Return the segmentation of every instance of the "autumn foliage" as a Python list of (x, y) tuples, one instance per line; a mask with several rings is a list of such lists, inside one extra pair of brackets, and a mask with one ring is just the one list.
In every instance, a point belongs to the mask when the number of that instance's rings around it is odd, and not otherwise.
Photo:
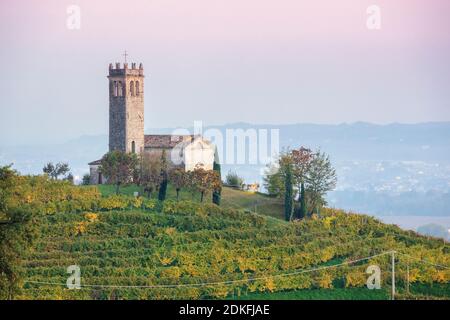
[[(152, 199), (120, 195), (101, 197), (96, 187), (77, 187), (63, 181), (57, 181), (44, 177), (16, 176), (6, 200), (8, 209), (31, 206), (40, 209), (34, 225), (40, 230), (32, 248), (21, 259), (23, 274), (17, 283), (20, 287), (16, 299), (217, 299), (252, 293), (270, 293), (282, 291), (319, 288), (323, 289), (365, 287), (367, 278), (366, 267), (375, 263), (383, 270), (382, 277), (383, 288), (388, 288), (390, 279), (390, 256), (384, 255), (355, 263), (351, 261), (393, 250), (398, 252), (396, 265), (397, 287), (404, 288), (408, 276), (410, 282), (429, 285), (449, 283), (450, 275), (447, 269), (436, 267), (450, 265), (448, 246), (441, 240), (423, 237), (392, 225), (386, 225), (371, 217), (325, 208), (321, 210), (321, 215), (288, 223), (241, 210), (220, 207), (211, 203)], [(66, 267), (73, 264), (81, 265), (82, 285), (108, 285), (104, 287), (85, 287), (81, 290), (69, 290), (64, 286), (67, 279)], [(197, 170), (197, 181), (201, 181), (204, 192), (215, 189), (214, 179), (206, 176), (205, 172)], [(53, 283), (63, 285), (48, 285), (32, 281)]]

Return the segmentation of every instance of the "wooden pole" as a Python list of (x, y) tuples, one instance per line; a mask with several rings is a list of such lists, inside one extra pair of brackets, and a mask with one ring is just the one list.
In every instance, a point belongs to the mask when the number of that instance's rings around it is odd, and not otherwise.
[(395, 300), (395, 251), (392, 251), (391, 256), (391, 264), (392, 270), (391, 274), (392, 276), (391, 283), (392, 281), (391, 296), (391, 300)]
[(407, 293), (409, 296), (410, 292), (410, 288), (409, 275), (409, 260), (407, 263)]

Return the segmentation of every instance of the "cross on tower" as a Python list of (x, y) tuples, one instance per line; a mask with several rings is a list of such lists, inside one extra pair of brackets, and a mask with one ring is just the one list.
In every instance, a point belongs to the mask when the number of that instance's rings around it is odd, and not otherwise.
[(127, 61), (127, 57), (128, 55), (126, 50), (125, 50), (123, 55), (124, 57), (125, 62), (124, 60), (125, 64)]

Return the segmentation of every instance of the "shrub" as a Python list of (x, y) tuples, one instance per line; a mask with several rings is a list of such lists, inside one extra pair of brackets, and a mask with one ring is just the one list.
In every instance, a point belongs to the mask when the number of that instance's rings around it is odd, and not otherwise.
[(90, 174), (87, 174), (83, 175), (83, 176), (81, 184), (86, 186), (90, 184)]
[(206, 215), (205, 209), (205, 205), (191, 201), (181, 201), (177, 202), (172, 200), (167, 200), (162, 204), (162, 212), (166, 214), (170, 214), (191, 215)]
[(121, 195), (113, 195), (106, 198), (102, 198), (100, 201), (100, 210), (105, 210), (107, 211), (115, 209), (118, 210), (123, 210), (129, 207), (129, 197)]
[(244, 182), (243, 178), (239, 177), (236, 172), (229, 171), (225, 179), (227, 185), (232, 187), (241, 188)]
[(333, 287), (332, 285), (333, 281), (333, 275), (329, 273), (323, 272), (319, 273), (315, 278), (314, 285), (316, 288), (322, 288), (329, 289)]
[(134, 197), (130, 199), (130, 204), (132, 208), (142, 208), (143, 202), (143, 198), (141, 197)]
[(357, 287), (362, 286), (364, 285), (366, 281), (366, 277), (364, 273), (360, 270), (356, 270), (352, 271), (349, 271), (346, 275), (345, 280), (345, 287)]
[(11, 191), (11, 195), (7, 200), (8, 207), (13, 208), (24, 207), (26, 204), (44, 214), (54, 214), (58, 212), (79, 212), (94, 209), (101, 197), (97, 187), (81, 187), (75, 186), (69, 182), (49, 179), (47, 176), (18, 176)]
[(206, 214), (210, 216), (218, 216), (223, 215), (224, 209), (223, 209), (217, 205), (212, 203), (207, 203), (206, 205), (205, 203), (202, 207)]
[(158, 209), (159, 205), (159, 201), (154, 199), (144, 199), (142, 203), (142, 208), (145, 210), (155, 211)]

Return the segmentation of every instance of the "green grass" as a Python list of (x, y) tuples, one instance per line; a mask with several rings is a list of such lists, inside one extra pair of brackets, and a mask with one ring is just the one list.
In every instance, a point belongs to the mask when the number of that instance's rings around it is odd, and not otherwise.
[[(441, 284), (433, 283), (431, 286), (426, 284), (419, 283), (415, 283), (411, 285), (410, 291), (412, 295), (419, 296), (429, 296), (443, 298), (447, 298), (447, 300), (450, 296), (450, 285), (448, 284)], [(403, 293), (406, 291), (402, 288), (400, 292)]]
[(291, 291), (287, 291), (268, 293), (256, 293), (238, 297), (233, 297), (239, 300), (384, 300), (391, 299), (387, 290), (370, 290), (366, 288), (335, 288), (333, 289), (311, 289)]
[[(114, 185), (110, 185), (102, 184), (104, 185), (99, 185), (97, 186), (102, 196), (107, 196), (114, 195), (116, 192), (115, 187)], [(133, 196), (134, 192), (138, 192), (140, 191), (140, 187), (135, 185), (131, 185), (127, 186), (121, 187), (119, 191), (121, 195), (122, 194)]]
[(273, 197), (259, 193), (254, 193), (242, 191), (227, 187), (224, 187), (222, 191), (222, 205), (225, 207), (243, 209), (265, 215), (283, 219), (283, 203), (281, 199)]
[[(124, 186), (119, 188), (119, 193), (125, 195), (133, 196), (134, 192), (138, 192), (145, 197), (149, 196), (145, 193), (144, 193), (142, 188), (136, 185), (130, 185)], [(108, 196), (113, 195), (117, 192), (114, 185), (98, 185), (98, 188), (102, 196)], [(187, 190), (180, 190), (180, 200), (189, 200), (200, 201), (200, 194), (193, 194)], [(167, 199), (176, 199), (176, 190), (170, 185), (168, 185), (167, 194)], [(158, 198), (158, 192), (154, 192), (151, 194), (151, 198)], [(205, 198), (205, 202), (211, 199), (210, 194)]]
[[(259, 193), (255, 193), (247, 192), (228, 187), (224, 187), (222, 191), (221, 205), (226, 208), (230, 208), (241, 209), (277, 218), (283, 219), (283, 203), (281, 199), (272, 197)], [(136, 192), (142, 193), (141, 187), (134, 185), (120, 187), (120, 193), (123, 194), (132, 196)], [(195, 194), (183, 189), (180, 193), (180, 200), (187, 200), (200, 201), (200, 194)], [(107, 196), (115, 194), (115, 186), (111, 185), (98, 185), (99, 190), (103, 196)], [(176, 190), (169, 184), (167, 192), (167, 199), (176, 199)], [(205, 196), (204, 202), (211, 201), (211, 193)], [(155, 191), (152, 195), (153, 198), (157, 198), (157, 194)]]
[[(247, 300), (387, 300), (391, 299), (390, 286), (377, 290), (370, 290), (365, 287), (357, 288), (344, 288), (322, 289), (310, 289), (290, 291), (285, 291), (269, 293), (253, 293), (245, 295), (230, 297), (230, 299)], [(407, 297), (412, 299), (417, 298), (425, 299), (426, 298), (435, 299), (446, 298), (450, 297), (450, 285), (442, 284), (433, 284), (432, 286), (419, 283), (413, 283), (410, 288), (410, 296), (405, 296), (405, 290), (402, 286), (397, 288), (398, 295), (397, 298), (402, 299)]]

